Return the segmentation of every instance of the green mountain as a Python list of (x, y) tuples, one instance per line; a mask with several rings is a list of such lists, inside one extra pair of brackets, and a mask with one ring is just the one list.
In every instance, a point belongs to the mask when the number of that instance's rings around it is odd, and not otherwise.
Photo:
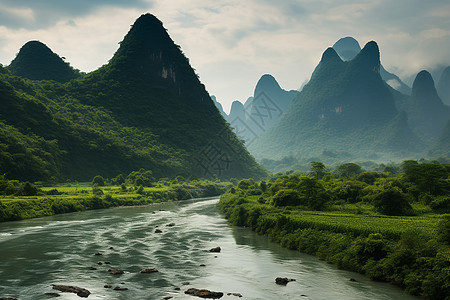
[(226, 118), (227, 115), (226, 114), (223, 109), (222, 104), (218, 101), (217, 100), (216, 96), (212, 95), (211, 94), (211, 98), (215, 105), (218, 110), (222, 116), (222, 117)]
[[(0, 103), (5, 109), (0, 111), (0, 172), (5, 173), (11, 178), (34, 180), (66, 179), (89, 180), (95, 175), (110, 177), (142, 168), (152, 170), (156, 177), (170, 177), (178, 175), (197, 178), (217, 176), (223, 178), (261, 177), (265, 173), (233, 133), (217, 109), (181, 50), (171, 39), (159, 20), (152, 15), (146, 14), (137, 19), (108, 64), (93, 72), (65, 83), (45, 81), (32, 81), (12, 75), (3, 69), (0, 76), (0, 88), (7, 91), (0, 94)], [(37, 169), (36, 175), (26, 173), (27, 168)], [(17, 149), (10, 144), (9, 139), (23, 148)], [(20, 154), (24, 160), (20, 163), (14, 157)]]
[(265, 74), (258, 81), (255, 88), (253, 97), (248, 98), (244, 105), (238, 101), (234, 101), (231, 108), (230, 113), (227, 117), (227, 121), (231, 124), (236, 134), (240, 139), (244, 140), (248, 148), (257, 138), (265, 133), (281, 116), (288, 108), (294, 98), (298, 95), (298, 91), (293, 90), (289, 91), (282, 89), (274, 77), (269, 74)]
[(324, 52), (320, 62), (314, 71), (309, 82), (303, 89), (277, 123), (249, 147), (250, 151), (258, 158), (271, 158), (279, 159), (286, 156), (303, 157), (312, 157), (325, 153), (345, 153), (351, 157), (358, 158), (374, 159), (389, 155), (403, 155), (410, 151), (420, 151), (421, 145), (416, 135), (409, 128), (406, 115), (398, 111), (395, 104), (395, 99), (390, 86), (384, 82), (380, 75), (380, 56), (378, 46), (374, 41), (370, 42), (350, 61), (343, 61), (333, 48), (329, 48)]
[(21, 48), (18, 54), (8, 67), (12, 74), (33, 80), (54, 80), (60, 82), (66, 82), (72, 79), (79, 77), (80, 75), (79, 71), (75, 70), (67, 63), (44, 44), (38, 41), (29, 41)]
[[(357, 40), (352, 37), (345, 37), (340, 39), (333, 45), (333, 49), (337, 52), (342, 59), (346, 61), (352, 60), (361, 50), (360, 46)], [(394, 74), (389, 72), (380, 64), (380, 74), (383, 80), (387, 82), (390, 86), (402, 93), (410, 95), (412, 89), (404, 83), (399, 77)]]
[(449, 120), (444, 127), (441, 132), (437, 141), (431, 151), (430, 155), (436, 156), (440, 156), (449, 157), (450, 155), (450, 120)]
[(409, 99), (405, 102), (404, 106), (408, 116), (411, 127), (420, 138), (430, 144), (435, 142), (444, 126), (450, 118), (450, 107), (443, 104), (436, 90), (433, 79), (430, 73), (424, 70), (417, 74), (413, 84), (412, 93)]
[(450, 66), (447, 66), (443, 71), (439, 79), (438, 83), (437, 88), (439, 95), (445, 105), (450, 106)]

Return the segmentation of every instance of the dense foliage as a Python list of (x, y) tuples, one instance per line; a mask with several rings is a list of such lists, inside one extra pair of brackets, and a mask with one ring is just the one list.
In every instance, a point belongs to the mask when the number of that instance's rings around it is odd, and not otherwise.
[(422, 164), (412, 161), (403, 163), (403, 171), (396, 175), (376, 171), (365, 172), (361, 170), (351, 176), (341, 173), (342, 169), (351, 166), (351, 170), (358, 170), (356, 166), (347, 164), (339, 166), (332, 172), (327, 171), (324, 165), (314, 161), (309, 174), (278, 174), (268, 181), (257, 182), (251, 179), (240, 181), (238, 185), (222, 195), (219, 206), (231, 224), (250, 227), (258, 233), (267, 235), (282, 246), (315, 255), (339, 267), (363, 273), (375, 280), (388, 281), (405, 288), (409, 293), (422, 296), (428, 299), (445, 299), (450, 293), (450, 243), (450, 165)]
[(72, 67), (56, 54), (51, 51), (46, 45), (38, 41), (29, 41), (20, 50), (16, 57), (7, 68), (15, 75), (34, 80), (54, 80), (60, 82), (66, 82), (77, 77), (81, 76), (80, 72), (72, 68)]
[(178, 179), (171, 180), (165, 179), (152, 182), (152, 187), (136, 185), (140, 182), (133, 181), (131, 176), (119, 186), (109, 185), (109, 179), (105, 179), (98, 175), (94, 177), (91, 184), (82, 184), (74, 183), (40, 188), (28, 182), (20, 182), (16, 180), (8, 180), (3, 174), (0, 178), (0, 221), (11, 221), (71, 212), (120, 206), (142, 205), (165, 201), (180, 200), (203, 197), (217, 196), (223, 193), (233, 185), (229, 182), (202, 180), (185, 181)]

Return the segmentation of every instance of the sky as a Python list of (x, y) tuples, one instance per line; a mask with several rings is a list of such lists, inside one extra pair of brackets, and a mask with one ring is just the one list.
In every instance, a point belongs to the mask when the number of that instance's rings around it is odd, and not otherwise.
[(371, 0), (296, 0), (218, 0), (214, 1), (194, 0), (64, 0), (0, 0), (0, 63), (8, 66), (24, 43), (38, 39), (76, 68), (85, 72), (90, 72), (107, 63), (119, 47), (119, 43), (139, 16), (149, 11), (161, 20), (172, 38), (182, 49), (211, 95), (215, 95), (227, 113), (234, 99), (243, 102), (253, 94), (256, 83), (263, 74), (272, 74), (284, 90), (298, 89), (309, 79), (323, 52), (342, 37), (351, 36), (358, 40), (362, 47), (371, 40), (376, 41), (380, 48), (382, 65), (409, 84), (421, 69), (433, 70), (440, 66), (450, 66), (450, 0)]

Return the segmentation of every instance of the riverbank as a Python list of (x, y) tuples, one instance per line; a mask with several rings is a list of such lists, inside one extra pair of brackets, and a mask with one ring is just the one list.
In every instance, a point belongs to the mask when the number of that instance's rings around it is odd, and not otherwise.
[[(335, 299), (358, 300), (419, 300), (391, 285), (371, 281), (358, 274), (337, 269), (333, 266), (308, 255), (286, 249), (245, 228), (229, 226), (217, 209), (218, 197), (173, 201), (138, 207), (126, 207), (87, 211), (0, 224), (0, 298), (5, 297), (20, 299), (50, 299), (50, 294), (60, 293), (62, 299), (82, 299), (73, 294), (63, 294), (53, 289), (53, 285), (70, 285), (90, 290), (90, 300), (111, 299), (200, 299), (184, 294), (191, 288), (204, 289), (224, 293), (223, 299), (306, 299), (322, 300)], [(284, 286), (276, 284), (275, 277), (288, 277), (296, 280)], [(144, 268), (155, 268), (160, 272), (150, 273), (139, 273)], [(120, 275), (111, 275), (108, 269), (118, 269), (125, 272)], [(221, 252), (209, 252), (209, 248), (221, 247)], [(237, 293), (243, 297), (232, 295)]]
[(217, 196), (223, 193), (233, 185), (229, 182), (204, 181), (193, 181), (181, 183), (168, 183), (158, 184), (152, 187), (96, 186), (93, 187), (90, 183), (70, 183), (61, 185), (41, 187), (35, 196), (20, 196), (14, 195), (4, 196), (0, 196), (0, 222), (20, 220), (65, 213), (121, 206), (129, 206), (148, 205), (154, 203), (205, 197)]
[[(450, 247), (438, 238), (438, 227), (441, 221), (450, 216), (433, 214), (425, 216), (411, 216), (407, 217), (389, 216), (362, 212), (354, 213), (335, 211), (313, 211), (304, 207), (295, 206), (277, 207), (271, 204), (266, 194), (252, 195), (248, 189), (233, 188), (221, 196), (219, 204), (221, 210), (232, 225), (245, 226), (260, 234), (267, 236), (284, 247), (316, 256), (343, 269), (359, 272), (374, 280), (389, 282), (404, 288), (408, 293), (431, 299), (446, 299), (450, 293)], [(252, 185), (251, 189), (254, 194), (255, 189)]]

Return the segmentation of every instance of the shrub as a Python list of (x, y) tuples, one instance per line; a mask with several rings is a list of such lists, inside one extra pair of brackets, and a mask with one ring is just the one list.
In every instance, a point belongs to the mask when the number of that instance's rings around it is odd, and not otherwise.
[(301, 204), (301, 199), (299, 194), (297, 191), (290, 189), (283, 189), (278, 191), (272, 199), (272, 204), (275, 206), (294, 206), (303, 204), (302, 202)]
[(123, 174), (120, 174), (118, 175), (114, 178), (112, 180), (112, 184), (115, 185), (121, 185), (125, 183), (125, 179)]
[(98, 175), (94, 177), (92, 181), (92, 185), (103, 186), (105, 185), (105, 181), (103, 177), (99, 175)]
[(430, 207), (434, 210), (439, 212), (450, 213), (450, 196), (438, 196), (430, 203)]
[(438, 236), (439, 240), (448, 245), (450, 245), (450, 214), (446, 214), (448, 215), (443, 215), (441, 220), (439, 221), (438, 226)]
[(386, 189), (379, 192), (373, 199), (373, 204), (378, 212), (388, 215), (406, 215), (412, 213), (412, 208), (407, 199), (407, 195), (402, 192), (399, 188), (395, 187), (390, 187)]
[(24, 196), (36, 196), (39, 190), (37, 187), (32, 184), (28, 182), (22, 183), (17, 193), (17, 195)]

